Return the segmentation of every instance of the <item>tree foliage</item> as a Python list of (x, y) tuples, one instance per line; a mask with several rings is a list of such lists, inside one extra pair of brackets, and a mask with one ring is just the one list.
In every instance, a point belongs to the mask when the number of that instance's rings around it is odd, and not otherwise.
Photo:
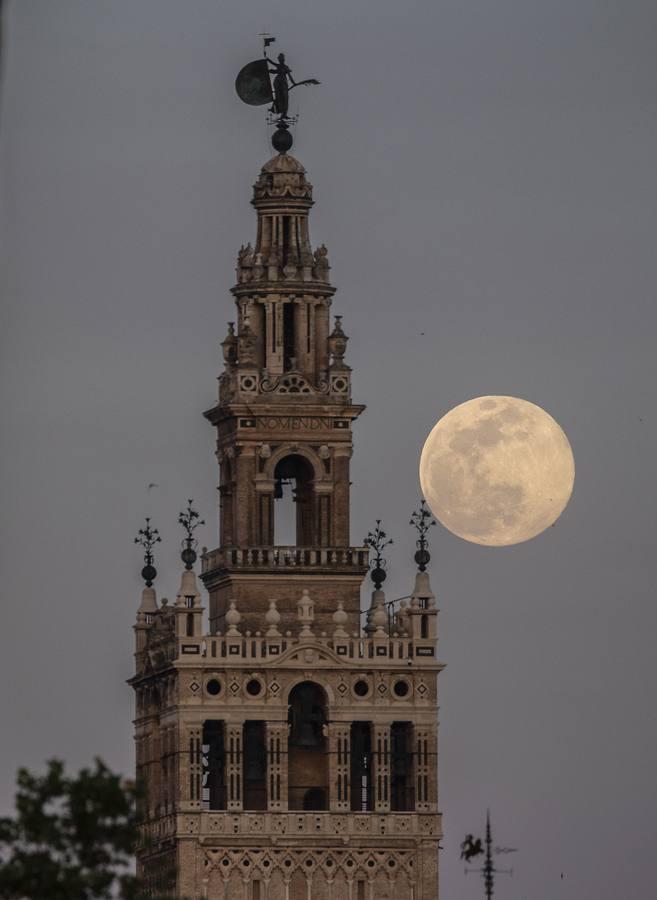
[(63, 762), (55, 759), (48, 762), (45, 775), (35, 775), (23, 767), (18, 771), (14, 818), (0, 818), (0, 897), (9, 900), (101, 900), (116, 896), (119, 891), (123, 897), (139, 896), (134, 877), (130, 874), (136, 838), (136, 801), (134, 785), (125, 782), (97, 758), (93, 769), (83, 769), (75, 776), (67, 776)]

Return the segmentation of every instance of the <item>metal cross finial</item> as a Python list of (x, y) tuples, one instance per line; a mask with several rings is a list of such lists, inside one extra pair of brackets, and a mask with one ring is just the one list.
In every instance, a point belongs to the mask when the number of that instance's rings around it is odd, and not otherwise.
[(139, 529), (137, 537), (134, 538), (134, 543), (139, 544), (144, 548), (144, 560), (145, 564), (141, 572), (141, 576), (145, 579), (146, 586), (150, 588), (157, 574), (157, 572), (153, 564), (154, 560), (153, 548), (155, 544), (162, 541), (157, 528), (151, 528), (150, 521), (150, 517), (145, 517), (146, 524), (144, 528)]
[(428, 549), (428, 545), (427, 534), (430, 528), (436, 525), (436, 521), (427, 507), (425, 499), (422, 499), (419, 509), (413, 512), (409, 524), (415, 528), (419, 534), (419, 538), (416, 542), (417, 550), (414, 556), (414, 559), (418, 566), (420, 572), (424, 572), (431, 558)]
[(186, 532), (186, 536), (182, 542), (183, 549), (181, 555), (182, 560), (185, 564), (186, 570), (191, 570), (197, 558), (196, 549), (198, 542), (194, 536), (194, 532), (200, 525), (204, 525), (205, 521), (200, 518), (200, 514), (192, 506), (193, 500), (188, 498), (188, 506), (186, 510), (179, 513), (178, 522), (182, 525)]
[(382, 554), (385, 547), (394, 543), (381, 528), (381, 520), (376, 520), (374, 530), (369, 532), (365, 540), (365, 544), (371, 548), (375, 553), (375, 557), (370, 564), (371, 570), (371, 577), (376, 590), (380, 590), (383, 582), (387, 578), (386, 567), (386, 561)]

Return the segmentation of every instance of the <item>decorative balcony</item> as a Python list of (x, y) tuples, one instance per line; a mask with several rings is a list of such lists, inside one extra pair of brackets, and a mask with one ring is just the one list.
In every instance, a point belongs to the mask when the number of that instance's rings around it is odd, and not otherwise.
[(188, 833), (192, 830), (202, 834), (223, 836), (263, 834), (269, 836), (274, 843), (278, 840), (288, 841), (294, 836), (342, 836), (347, 835), (368, 836), (379, 841), (382, 835), (420, 835), (442, 837), (442, 821), (439, 813), (364, 813), (316, 812), (312, 813), (294, 812), (264, 812), (260, 813), (244, 812), (234, 813), (215, 811), (204, 811), (198, 819), (198, 812), (194, 818), (178, 817), (178, 831)]
[(438, 812), (384, 812), (357, 813), (347, 812), (242, 812), (209, 811), (187, 808), (190, 804), (183, 802), (179, 803), (178, 814), (167, 814), (140, 826), (140, 836), (142, 847), (178, 834), (186, 836), (193, 835), (205, 838), (204, 842), (211, 846), (216, 842), (220, 846), (242, 846), (245, 838), (252, 839), (256, 834), (270, 846), (279, 842), (285, 847), (293, 847), (298, 843), (307, 846), (309, 837), (314, 842), (321, 841), (340, 846), (349, 837), (355, 837), (367, 847), (372, 846), (369, 841), (379, 844), (389, 835), (404, 838), (442, 838), (442, 815)]
[(225, 547), (203, 553), (202, 558), (202, 576), (213, 571), (225, 569), (262, 570), (298, 570), (314, 572), (323, 571), (343, 571), (363, 572), (367, 571), (369, 559), (369, 547), (307, 547), (285, 546), (262, 546), (260, 547)]

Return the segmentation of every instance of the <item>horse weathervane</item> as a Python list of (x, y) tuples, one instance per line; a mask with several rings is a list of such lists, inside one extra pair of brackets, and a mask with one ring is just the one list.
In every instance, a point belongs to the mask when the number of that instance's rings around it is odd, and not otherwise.
[(249, 63), (242, 68), (236, 79), (236, 90), (241, 100), (250, 105), (272, 104), (269, 109), (271, 115), (269, 122), (277, 127), (272, 137), (272, 143), (275, 150), (282, 154), (290, 150), (293, 140), (288, 127), (295, 122), (297, 118), (289, 116), (289, 93), (293, 88), (303, 85), (316, 85), (320, 83), (317, 79), (311, 78), (296, 82), (282, 52), (278, 56), (276, 62), (267, 55), (267, 47), (275, 41), (274, 37), (263, 33), (264, 58)]

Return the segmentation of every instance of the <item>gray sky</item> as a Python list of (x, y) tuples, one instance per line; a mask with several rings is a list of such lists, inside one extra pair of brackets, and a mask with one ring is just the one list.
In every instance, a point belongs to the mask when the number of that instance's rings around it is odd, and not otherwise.
[(258, 2), (217, 0), (15, 0), (8, 5), (1, 119), (2, 282), (3, 626), (0, 633), (2, 805), (12, 797), (14, 769), (60, 754), (75, 768), (99, 753), (120, 771), (132, 768), (131, 628), (140, 588), (140, 560), (131, 538), (148, 512), (162, 531), (158, 595), (175, 596), (179, 576), (177, 511), (193, 496), (209, 522), (201, 541), (216, 546), (216, 465), (212, 430), (200, 415), (214, 400), (237, 248), (256, 234), (250, 187), (269, 152), (262, 110), (241, 106), (232, 87), (237, 70), (260, 53), (258, 31), (275, 32), (298, 77), (317, 76), (323, 85), (294, 92), (303, 113), (294, 148), (315, 187), (312, 240), (327, 243), (354, 370), (354, 398), (369, 405), (355, 429), (353, 535), (356, 544), (378, 516), (392, 535), (388, 597), (409, 592), (413, 535), (406, 523), (419, 495), (417, 464), (424, 436), (448, 408), (480, 394), (512, 394), (537, 403), (554, 416), (571, 439), (577, 470), (573, 499), (558, 525), (529, 543), (499, 550), (475, 546), (434, 528), (432, 576), (441, 611), (441, 801), (446, 831), (441, 867), (444, 897), (466, 899), (482, 896), (476, 877), (463, 875), (457, 844), (492, 808), (496, 842), (517, 847), (514, 878), (501, 880), (495, 896), (523, 900), (643, 898), (654, 888), (656, 722), (654, 688), (657, 564), (655, 299), (657, 218), (655, 65), (657, 8), (652, 0), (448, 0), (356, 0)]

